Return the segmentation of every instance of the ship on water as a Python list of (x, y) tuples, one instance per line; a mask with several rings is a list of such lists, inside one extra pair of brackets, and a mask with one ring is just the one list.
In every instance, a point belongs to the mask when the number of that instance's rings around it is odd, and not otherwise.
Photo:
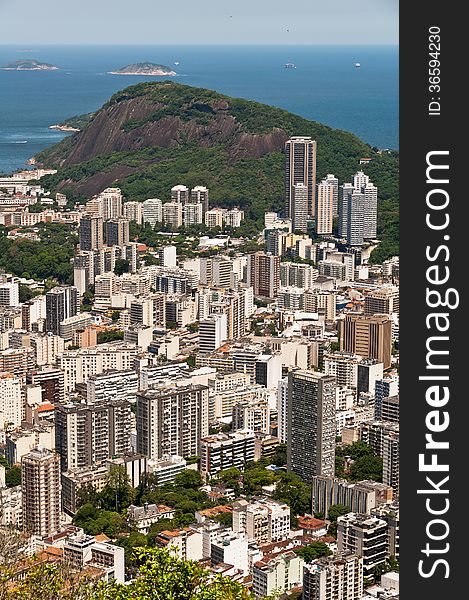
[(289, 62), (284, 65), (284, 67), (287, 69), (296, 69), (296, 65), (293, 63)]
[(355, 68), (360, 68), (361, 66), (361, 64), (357, 62), (357, 63), (354, 64)]

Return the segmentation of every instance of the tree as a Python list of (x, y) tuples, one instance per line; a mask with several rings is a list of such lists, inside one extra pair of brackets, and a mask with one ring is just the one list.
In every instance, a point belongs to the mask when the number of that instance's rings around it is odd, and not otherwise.
[(121, 465), (112, 464), (106, 476), (105, 485), (100, 495), (101, 503), (103, 508), (119, 512), (123, 509), (128, 507), (134, 500), (134, 491), (130, 484), (130, 480), (125, 468)]
[(287, 448), (286, 444), (281, 443), (276, 447), (272, 462), (274, 464), (277, 466), (282, 467), (287, 464)]
[(302, 547), (294, 551), (300, 556), (301, 556), (306, 563), (310, 563), (318, 558), (331, 555), (332, 552), (327, 544), (321, 541), (318, 541)]
[(125, 273), (128, 273), (130, 268), (130, 264), (128, 260), (119, 258), (120, 259), (116, 259), (115, 264), (114, 273), (119, 276)]
[(175, 477), (174, 483), (176, 487), (180, 487), (188, 489), (198, 489), (202, 484), (202, 479), (199, 471), (189, 469), (185, 469), (185, 470), (177, 474)]
[(330, 505), (328, 517), (330, 521), (330, 524), (328, 530), (328, 534), (334, 537), (337, 537), (337, 518), (351, 512), (351, 509), (347, 506), (340, 504), (335, 505)]
[(97, 491), (94, 485), (90, 482), (80, 486), (77, 492), (76, 505), (78, 508), (86, 504), (89, 504), (94, 506), (98, 506), (100, 502), (100, 495)]
[(289, 472), (291, 473), (282, 473), (281, 478), (275, 489), (273, 496), (274, 499), (282, 501), (289, 505), (294, 516), (299, 515), (303, 515), (309, 511), (311, 507), (311, 488), (305, 483), (296, 474)]
[(243, 586), (229, 578), (218, 575), (210, 581), (210, 572), (195, 561), (180, 560), (165, 549), (139, 548), (135, 550), (138, 567), (138, 576), (127, 585), (123, 585), (114, 583), (101, 585), (96, 594), (96, 600), (129, 600), (151, 598), (155, 600), (249, 600), (250, 594)]
[(350, 479), (354, 482), (366, 480), (382, 481), (383, 467), (383, 459), (375, 456), (364, 456), (355, 460), (350, 467)]
[(12, 487), (16, 486), (21, 485), (21, 467), (17, 465), (13, 465), (12, 467), (6, 470), (5, 477), (5, 482), (8, 487)]

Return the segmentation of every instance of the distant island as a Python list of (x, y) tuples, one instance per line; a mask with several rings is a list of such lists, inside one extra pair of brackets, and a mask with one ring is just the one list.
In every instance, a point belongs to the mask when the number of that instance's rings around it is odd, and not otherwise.
[(48, 63), (44, 63), (33, 59), (28, 60), (17, 60), (0, 67), (3, 70), (9, 70), (26, 71), (38, 70), (45, 71), (58, 70), (58, 67)]
[(157, 76), (175, 76), (176, 72), (169, 67), (161, 64), (157, 64), (149, 62), (143, 62), (141, 63), (137, 63), (125, 66), (118, 70), (109, 72), (110, 74), (117, 75), (134, 75)]

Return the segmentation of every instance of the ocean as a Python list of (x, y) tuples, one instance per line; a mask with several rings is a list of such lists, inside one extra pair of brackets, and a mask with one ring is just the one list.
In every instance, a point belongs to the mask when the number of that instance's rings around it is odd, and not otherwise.
[[(68, 117), (96, 110), (116, 91), (145, 80), (161, 80), (161, 77), (120, 76), (107, 74), (112, 70), (137, 62), (150, 61), (170, 66), (179, 74), (171, 79), (180, 83), (213, 89), (232, 96), (253, 100), (283, 108), (307, 118), (321, 122), (333, 127), (353, 132), (367, 142), (380, 148), (398, 149), (398, 48), (387, 46), (216, 46), (20, 46), (0, 45), (0, 65), (18, 59), (34, 59), (56, 65), (60, 71), (0, 71), (0, 173), (10, 173), (25, 166), (27, 160), (38, 152), (62, 139), (67, 134), (49, 129), (50, 125), (58, 123)], [(296, 69), (285, 69), (285, 63), (295, 63)], [(358, 61), (360, 68), (354, 66)]]

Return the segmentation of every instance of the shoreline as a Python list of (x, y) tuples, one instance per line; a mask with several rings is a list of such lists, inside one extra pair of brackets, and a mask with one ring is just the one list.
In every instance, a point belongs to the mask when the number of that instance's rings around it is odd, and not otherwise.
[(106, 72), (109, 74), (116, 75), (121, 75), (144, 76), (175, 76), (178, 74), (177, 73), (173, 71), (167, 72), (158, 71), (154, 72), (123, 72), (114, 71), (110, 72)]
[(78, 132), (81, 130), (80, 129), (69, 126), (57, 124), (53, 125), (49, 125), (49, 129), (57, 130), (67, 132)]

